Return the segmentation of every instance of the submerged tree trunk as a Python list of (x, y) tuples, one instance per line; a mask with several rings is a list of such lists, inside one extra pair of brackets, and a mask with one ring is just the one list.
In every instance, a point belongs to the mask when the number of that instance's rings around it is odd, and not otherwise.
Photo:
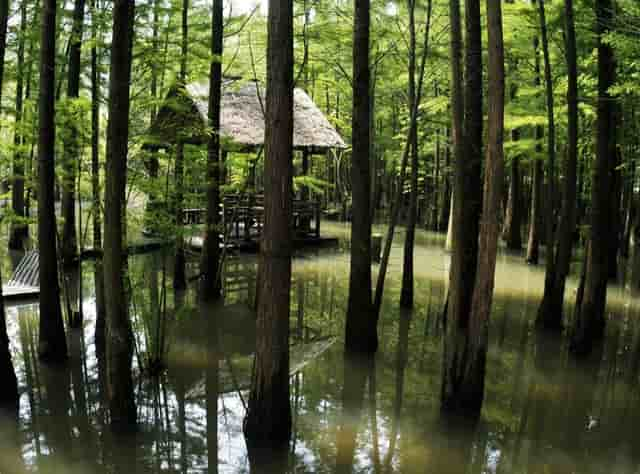
[[(2, 295), (2, 279), (0, 274), (0, 380), (2, 380), (2, 387), (0, 390), (0, 410), (8, 409), (17, 414), (18, 410), (18, 392), (17, 381), (11, 357), (9, 341), (6, 324), (5, 316), (4, 299)], [(4, 62), (5, 58), (9, 9), (8, 0), (0, 0), (0, 101), (1, 103), (2, 90), (4, 75)]]
[(370, 0), (355, 0), (355, 10), (353, 36), (353, 97), (351, 173), (353, 202), (351, 246), (351, 261), (345, 342), (347, 351), (374, 353), (377, 349), (378, 343), (376, 318), (372, 317), (371, 259), (370, 162), (369, 158), (370, 142), (370, 68), (369, 64)]
[[(91, 58), (91, 172), (92, 198), (92, 219), (93, 245), (94, 249), (102, 249), (102, 213), (100, 185), (100, 68), (98, 60), (98, 47), (97, 0), (91, 0), (92, 37)], [(95, 333), (96, 349), (101, 353), (105, 348), (105, 337), (106, 317), (103, 263), (99, 257), (95, 263), (95, 272), (94, 276), (96, 300), (96, 314)]]
[[(461, 42), (459, 1), (450, 0), (452, 81), (451, 86), (451, 106), (453, 114), (455, 179), (452, 218), (452, 250), (449, 290), (446, 308), (446, 325), (444, 339), (443, 378), (441, 397), (443, 410), (453, 412), (467, 411), (477, 412), (481, 405), (476, 388), (470, 382), (467, 370), (475, 354), (471, 354), (470, 313), (477, 268), (479, 217), (481, 209), (482, 113), (482, 45), (479, 0), (465, 0), (466, 47), (465, 60), (464, 105), (462, 97), (462, 71), (460, 66)], [(462, 113), (464, 108), (464, 122)]]
[(499, 216), (501, 207), (504, 172), (503, 138), (504, 132), (504, 100), (505, 92), (504, 59), (501, 0), (487, 0), (488, 59), (488, 142), (484, 174), (483, 207), (479, 240), (478, 263), (469, 324), (469, 361), (465, 369), (463, 393), (470, 397), (471, 406), (478, 406), (478, 412), (484, 396), (484, 384), (488, 343), (488, 331), (495, 279), (495, 272), (499, 232)]
[(289, 333), (291, 266), (293, 232), (291, 227), (292, 211), (293, 107), (293, 3), (287, 0), (273, 0), (269, 3), (267, 53), (267, 95), (266, 99), (264, 180), (265, 184), (264, 212), (265, 218), (260, 252), (257, 321), (257, 343), (252, 382), (244, 428), (250, 458), (259, 463), (271, 454), (269, 448), (285, 453), (291, 434), (291, 417), (289, 393)]
[(38, 155), (39, 170), (38, 211), (38, 246), (40, 254), (39, 262), (40, 266), (39, 281), (40, 291), (39, 296), (40, 320), (39, 327), (39, 355), (42, 360), (48, 362), (61, 362), (67, 359), (67, 347), (60, 303), (56, 241), (56, 221), (54, 205), (55, 167), (55, 99), (54, 93), (55, 79), (55, 54), (56, 0), (43, 0), (42, 10), (40, 69), (39, 122)]
[[(175, 149), (175, 219), (177, 228), (176, 237), (176, 249), (174, 265), (174, 279), (173, 283), (174, 289), (183, 290), (187, 288), (186, 273), (186, 268), (185, 245), (183, 231), (184, 179), (184, 144), (185, 134), (189, 133), (189, 130), (183, 130), (178, 135), (178, 142)], [(188, 18), (189, 0), (183, 0), (182, 7), (182, 29), (181, 48), (180, 71), (180, 87), (186, 87), (187, 75), (188, 49)]]
[[(63, 162), (64, 166), (62, 205), (62, 214), (64, 220), (62, 250), (62, 258), (65, 265), (69, 265), (75, 262), (77, 256), (76, 209), (76, 179), (81, 157), (81, 149), (79, 141), (81, 123), (77, 123), (80, 117), (71, 117), (67, 123), (69, 128), (64, 135), (66, 139), (63, 144), (65, 155)], [(81, 63), (81, 53), (84, 17), (85, 0), (75, 0), (72, 29), (69, 47), (69, 57), (67, 95), (67, 100), (72, 102), (79, 98)]]
[[(415, 231), (417, 218), (418, 194), (418, 152), (417, 127), (411, 124), (409, 140), (411, 163), (410, 194), (410, 199), (404, 249), (402, 284), (400, 298), (400, 307), (405, 308), (413, 308), (414, 290), (414, 253)], [(409, 42), (409, 66), (408, 97), (410, 109), (414, 107), (416, 99), (416, 82), (415, 78), (416, 68), (416, 39), (415, 16), (416, 5), (414, 0), (408, 0), (410, 41)], [(414, 115), (413, 120), (418, 119)], [(403, 186), (404, 182), (399, 184)]]
[[(16, 96), (14, 146), (12, 189), (12, 209), (16, 218), (22, 220), (25, 216), (25, 197), (24, 192), (25, 176), (25, 155), (22, 150), (23, 142), (23, 100), (25, 57), (25, 45), (27, 33), (27, 2), (21, 2), (20, 9), (20, 29), (18, 41), (16, 81)], [(26, 239), (28, 235), (28, 227), (24, 221), (12, 222), (8, 246), (13, 250), (24, 250)]]
[(609, 32), (613, 18), (613, 6), (611, 0), (597, 0), (595, 5), (596, 13), (596, 30), (598, 34), (598, 83), (596, 155), (593, 172), (592, 182), (591, 229), (589, 237), (590, 252), (586, 264), (586, 277), (584, 283), (584, 292), (581, 304), (577, 307), (570, 347), (574, 353), (581, 355), (590, 353), (594, 342), (604, 334), (608, 271), (608, 244), (610, 220), (610, 188), (609, 161), (616, 152), (615, 98), (608, 91), (615, 81), (616, 64), (612, 47), (604, 38)]
[(568, 81), (567, 101), (568, 107), (568, 147), (564, 165), (564, 176), (561, 213), (556, 238), (547, 243), (547, 260), (544, 295), (538, 313), (537, 323), (546, 328), (558, 328), (562, 327), (563, 308), (566, 279), (569, 273), (572, 250), (576, 216), (576, 203), (578, 135), (578, 104), (576, 42), (573, 15), (573, 0), (565, 0), (565, 48), (567, 61)]
[(214, 0), (211, 32), (212, 36), (211, 43), (212, 60), (210, 67), (210, 87), (208, 111), (211, 130), (208, 145), (207, 176), (207, 206), (206, 229), (201, 265), (203, 276), (203, 282), (201, 290), (201, 297), (206, 301), (211, 301), (220, 297), (221, 285), (219, 277), (220, 251), (220, 195), (219, 187), (220, 181), (220, 114), (222, 83), (223, 25), (223, 0)]
[(109, 120), (107, 138), (105, 205), (104, 274), (107, 317), (107, 346), (109, 401), (112, 431), (121, 432), (133, 431), (136, 427), (136, 410), (132, 375), (133, 337), (129, 314), (129, 303), (126, 288), (127, 257), (125, 244), (126, 218), (125, 190), (126, 184), (130, 102), (129, 89), (131, 74), (134, 9), (134, 0), (115, 0), (113, 10), (113, 42), (111, 54), (111, 64), (109, 94)]

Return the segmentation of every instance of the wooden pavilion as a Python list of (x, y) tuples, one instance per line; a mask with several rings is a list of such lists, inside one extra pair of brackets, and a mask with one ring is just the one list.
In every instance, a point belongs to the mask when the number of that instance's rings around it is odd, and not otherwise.
[[(144, 147), (152, 152), (162, 149), (169, 150), (179, 143), (187, 145), (205, 145), (208, 140), (208, 107), (209, 83), (191, 83), (184, 87), (172, 87), (150, 128)], [(227, 152), (259, 154), (264, 145), (265, 125), (264, 115), (265, 91), (257, 81), (224, 80), (221, 104), (221, 150), (223, 163)], [(307, 175), (311, 158), (315, 155), (327, 156), (327, 151), (346, 149), (346, 143), (305, 91), (294, 88), (294, 150), (302, 154), (301, 175)], [(233, 228), (231, 235), (236, 241), (256, 241), (262, 227), (262, 196), (258, 193), (247, 196), (223, 196), (224, 216), (225, 223)], [(313, 203), (306, 188), (294, 202), (294, 230), (299, 239), (320, 239), (320, 208), (319, 201)], [(186, 209), (184, 215), (186, 224), (201, 223), (205, 209)]]

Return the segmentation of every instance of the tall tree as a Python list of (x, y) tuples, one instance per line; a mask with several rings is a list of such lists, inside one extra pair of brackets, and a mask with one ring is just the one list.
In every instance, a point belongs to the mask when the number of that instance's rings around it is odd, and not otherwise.
[(478, 263), (469, 324), (469, 364), (465, 367), (464, 390), (465, 395), (473, 398), (469, 399), (470, 407), (479, 407), (484, 397), (484, 384), (488, 343), (488, 331), (494, 286), (497, 249), (499, 234), (499, 217), (501, 205), (504, 174), (504, 155), (503, 151), (505, 76), (501, 0), (487, 0), (488, 61), (488, 142), (484, 174), (483, 206), (479, 240)]
[(568, 119), (567, 132), (568, 144), (566, 157), (564, 163), (564, 174), (561, 211), (559, 225), (555, 239), (547, 245), (548, 251), (544, 293), (538, 313), (537, 320), (539, 324), (547, 328), (562, 328), (563, 303), (566, 281), (570, 268), (576, 216), (577, 168), (578, 140), (578, 95), (576, 45), (576, 40), (573, 10), (573, 0), (565, 0), (565, 53), (567, 64), (568, 87), (567, 92)]
[[(91, 0), (91, 99), (91, 174), (92, 196), (92, 216), (93, 248), (98, 249), (102, 248), (102, 213), (100, 181), (100, 68), (98, 50), (99, 33), (97, 0)], [(95, 336), (97, 351), (104, 350), (106, 317), (103, 261), (97, 258), (95, 265), (95, 272), (94, 276), (96, 300), (96, 315)]]
[(67, 347), (60, 303), (56, 241), (56, 221), (54, 205), (55, 167), (55, 72), (56, 37), (56, 0), (43, 0), (40, 48), (39, 136), (38, 141), (39, 184), (38, 195), (38, 241), (40, 270), (39, 275), (40, 292), (39, 297), (40, 316), (39, 341), (39, 355), (42, 360), (50, 362), (61, 362), (67, 358)]
[(610, 31), (613, 18), (613, 5), (611, 0), (596, 0), (595, 6), (598, 41), (597, 53), (598, 79), (596, 150), (596, 157), (593, 170), (591, 196), (591, 226), (588, 244), (589, 249), (587, 253), (585, 277), (581, 283), (582, 297), (577, 303), (570, 348), (573, 352), (579, 354), (590, 354), (594, 342), (603, 336), (605, 323), (605, 309), (607, 292), (610, 212), (610, 185), (609, 162), (616, 152), (616, 107), (615, 98), (609, 90), (615, 84), (616, 64), (612, 47), (605, 38)]
[(220, 193), (219, 189), (220, 173), (220, 117), (222, 82), (223, 26), (223, 0), (214, 0), (213, 7), (211, 37), (211, 48), (212, 58), (210, 68), (210, 88), (208, 110), (209, 125), (211, 129), (208, 143), (207, 176), (207, 210), (205, 242), (203, 248), (201, 267), (204, 274), (201, 296), (206, 300), (212, 300), (219, 297), (221, 289), (219, 275), (220, 253), (219, 249), (220, 243), (219, 215)]
[[(183, 218), (184, 192), (184, 137), (180, 135), (177, 143), (175, 147), (175, 192), (176, 226), (178, 226), (178, 231), (176, 237), (176, 250), (174, 266), (174, 288), (180, 290), (186, 289), (186, 262), (184, 237), (182, 232)], [(180, 68), (179, 76), (180, 78), (180, 87), (186, 87), (187, 75), (188, 53), (188, 28), (189, 0), (183, 0), (182, 4), (181, 19), (181, 45)]]
[(27, 2), (23, 1), (20, 5), (20, 24), (17, 55), (15, 115), (14, 148), (12, 188), (12, 209), (18, 221), (12, 223), (8, 246), (13, 250), (24, 250), (25, 241), (28, 235), (28, 227), (23, 220), (25, 216), (25, 195), (24, 190), (25, 176), (25, 155), (23, 151), (23, 113), (25, 70), (25, 47), (27, 32)]
[[(64, 166), (62, 202), (62, 213), (64, 221), (63, 230), (62, 254), (63, 264), (68, 265), (73, 264), (77, 257), (76, 206), (76, 182), (81, 154), (81, 145), (79, 141), (79, 130), (80, 124), (73, 113), (68, 123), (68, 129), (64, 135), (64, 144), (65, 157), (63, 161)], [(80, 90), (81, 55), (84, 18), (85, 0), (75, 0), (71, 36), (69, 40), (69, 57), (67, 91), (67, 99), (72, 110), (74, 106), (73, 102), (78, 99)]]
[(126, 273), (125, 221), (126, 217), (125, 196), (129, 129), (130, 93), (133, 29), (135, 7), (134, 0), (115, 0), (113, 8), (113, 31), (109, 88), (109, 118), (107, 136), (105, 203), (104, 264), (104, 277), (107, 317), (107, 357), (110, 413), (112, 429), (116, 431), (130, 431), (136, 428), (136, 414), (131, 367), (133, 352), (133, 336), (129, 316), (129, 302), (125, 285)]
[(244, 430), (251, 457), (260, 458), (264, 448), (274, 448), (286, 451), (291, 431), (291, 417), (289, 393), (289, 335), (292, 235), (291, 221), (292, 217), (293, 99), (293, 3), (289, 0), (271, 0), (268, 9), (267, 69), (266, 113), (265, 121), (264, 210), (265, 219), (260, 250), (257, 320), (257, 341), (255, 363)]
[(351, 262), (346, 327), (346, 349), (350, 351), (374, 353), (378, 346), (376, 318), (372, 316), (371, 259), (370, 162), (369, 158), (370, 142), (370, 80), (369, 47), (370, 25), (370, 0), (355, 0), (353, 36), (353, 75), (352, 154), (351, 158), (352, 208)]
[[(18, 392), (17, 381), (11, 357), (10, 349), (5, 317), (4, 300), (2, 294), (1, 281), (2, 279), (0, 274), (0, 378), (3, 382), (0, 392), (0, 408), (10, 408), (17, 413), (18, 403)], [(8, 0), (0, 0), (0, 101), (1, 103), (3, 81), (4, 77), (4, 64), (6, 48), (7, 32), (9, 13), (9, 7)]]
[[(455, 180), (452, 218), (453, 240), (444, 342), (444, 366), (441, 398), (443, 409), (454, 412), (461, 411), (478, 411), (482, 400), (478, 398), (477, 387), (470, 383), (468, 369), (474, 362), (475, 354), (471, 354), (470, 314), (477, 267), (479, 219), (482, 203), (481, 188), (482, 134), (482, 46), (479, 0), (465, 0), (465, 23), (466, 27), (464, 97), (463, 107), (461, 97), (462, 93), (456, 83), (461, 83), (462, 72), (456, 64), (461, 53), (461, 31), (456, 25), (459, 21), (458, 1), (450, 0), (452, 80), (451, 84), (454, 137)], [(461, 117), (462, 106), (464, 111), (464, 121)]]
[[(409, 308), (413, 307), (414, 287), (414, 252), (415, 232), (418, 210), (418, 150), (417, 127), (410, 127), (411, 131), (409, 138), (411, 161), (410, 196), (408, 219), (405, 239), (400, 307)], [(415, 22), (416, 0), (408, 0), (409, 26), (408, 96), (409, 110), (413, 108), (416, 98), (416, 27)]]

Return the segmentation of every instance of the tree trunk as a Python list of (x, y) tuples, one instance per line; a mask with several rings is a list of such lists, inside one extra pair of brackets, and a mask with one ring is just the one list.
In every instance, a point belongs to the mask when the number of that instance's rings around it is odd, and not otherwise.
[(353, 101), (351, 174), (353, 202), (351, 244), (351, 261), (345, 342), (347, 351), (371, 353), (376, 352), (378, 344), (376, 322), (372, 316), (371, 257), (370, 162), (369, 158), (370, 142), (370, 68), (369, 64), (370, 0), (355, 0), (355, 8), (353, 39)]
[[(521, 250), (522, 246), (521, 228), (522, 226), (521, 193), (520, 161), (518, 156), (513, 156), (509, 165), (510, 172), (508, 197), (504, 228), (504, 239), (508, 249), (517, 251)], [(515, 129), (512, 132), (512, 140), (516, 142), (519, 138), (519, 130)]]
[[(10, 409), (12, 413), (18, 414), (18, 392), (17, 381), (11, 357), (9, 341), (5, 318), (4, 299), (2, 295), (2, 279), (0, 274), (0, 380), (2, 380), (2, 388), (0, 391), (0, 410)], [(4, 62), (5, 58), (9, 9), (8, 0), (0, 0), (0, 101), (1, 103), (2, 90), (4, 75)]]
[(443, 379), (441, 397), (443, 410), (451, 412), (468, 411), (472, 413), (478, 412), (482, 401), (478, 396), (475, 385), (471, 384), (466, 371), (476, 354), (471, 354), (470, 314), (477, 267), (479, 218), (482, 205), (481, 188), (482, 134), (482, 46), (479, 0), (465, 0), (466, 47), (465, 60), (464, 123), (462, 119), (462, 72), (458, 62), (461, 52), (461, 39), (458, 0), (450, 0), (452, 76), (451, 93), (454, 135), (455, 182), (454, 187), (456, 194), (452, 211), (453, 241), (444, 343)]
[(264, 180), (265, 184), (264, 212), (265, 218), (260, 252), (257, 321), (257, 344), (252, 382), (244, 430), (250, 457), (255, 461), (270, 457), (272, 448), (285, 453), (291, 433), (291, 416), (289, 394), (289, 335), (292, 235), (293, 83), (293, 3), (286, 0), (271, 0), (268, 9), (267, 72), (267, 95), (266, 99)]
[[(537, 265), (539, 261), (539, 252), (541, 233), (543, 224), (542, 219), (543, 180), (544, 176), (543, 163), (540, 159), (535, 159), (533, 165), (533, 177), (531, 199), (531, 213), (529, 227), (526, 262), (530, 264)], [(536, 141), (542, 140), (542, 126), (536, 126)], [(542, 145), (538, 142), (536, 145), (536, 153), (542, 153)]]
[(615, 81), (616, 67), (614, 53), (610, 44), (604, 40), (610, 29), (613, 18), (613, 6), (611, 0), (597, 0), (595, 5), (596, 13), (596, 30), (598, 34), (598, 84), (596, 152), (592, 181), (591, 228), (589, 239), (590, 250), (586, 265), (586, 276), (584, 284), (584, 294), (581, 304), (577, 307), (570, 347), (575, 354), (582, 355), (590, 353), (594, 342), (604, 334), (608, 270), (608, 246), (610, 219), (610, 178), (609, 161), (616, 151), (615, 99), (608, 91)]
[[(22, 149), (23, 143), (23, 102), (25, 55), (25, 45), (27, 33), (27, 2), (20, 2), (20, 30), (18, 42), (16, 81), (16, 97), (15, 120), (14, 147), (12, 190), (12, 209), (16, 218), (22, 220), (25, 216), (25, 198), (24, 193), (25, 157)], [(28, 227), (24, 221), (11, 222), (11, 231), (8, 244), (9, 249), (23, 251), (28, 234)]]
[[(400, 295), (400, 308), (413, 308), (414, 290), (414, 253), (415, 231), (417, 218), (418, 190), (418, 159), (417, 126), (411, 126), (411, 132), (409, 137), (410, 145), (411, 168), (410, 189), (410, 199), (407, 226), (404, 247), (404, 253), (401, 294)], [(409, 42), (409, 75), (408, 96), (410, 108), (414, 107), (416, 99), (416, 82), (415, 78), (416, 68), (416, 39), (415, 16), (415, 0), (408, 0), (410, 41)]]
[[(186, 275), (186, 266), (185, 247), (183, 231), (184, 181), (184, 140), (186, 137), (182, 134), (188, 134), (190, 130), (181, 130), (178, 137), (178, 142), (175, 149), (175, 202), (176, 224), (177, 228), (176, 237), (176, 251), (174, 265), (174, 278), (173, 285), (175, 290), (183, 290), (187, 288)], [(188, 18), (189, 0), (183, 0), (182, 7), (182, 29), (181, 48), (180, 71), (180, 87), (186, 87), (187, 83), (188, 43)]]
[(576, 44), (575, 31), (573, 16), (573, 0), (565, 0), (565, 48), (567, 61), (568, 81), (567, 101), (568, 107), (568, 148), (564, 166), (564, 179), (561, 214), (556, 238), (547, 244), (547, 260), (547, 273), (545, 277), (545, 288), (542, 301), (538, 313), (538, 323), (547, 328), (561, 328), (566, 281), (570, 268), (576, 216), (577, 151), (578, 143), (578, 102)]
[[(91, 0), (92, 30), (91, 65), (91, 174), (92, 196), (92, 217), (93, 245), (94, 249), (102, 249), (102, 213), (100, 185), (100, 68), (98, 60), (98, 26), (97, 21), (98, 11), (97, 0)], [(96, 300), (96, 313), (95, 338), (97, 351), (102, 352), (105, 348), (105, 338), (106, 316), (103, 262), (98, 258), (95, 263), (95, 273), (94, 277)]]
[(478, 412), (484, 396), (484, 383), (488, 342), (489, 319), (491, 311), (495, 277), (496, 260), (500, 226), (499, 217), (501, 207), (504, 173), (504, 161), (503, 148), (505, 79), (501, 0), (487, 0), (488, 58), (488, 140), (484, 177), (483, 209), (479, 240), (478, 263), (469, 324), (470, 359), (465, 369), (464, 392), (471, 398), (472, 406), (478, 406)]
[(39, 120), (38, 155), (39, 171), (38, 214), (38, 241), (40, 270), (39, 277), (40, 292), (39, 297), (40, 316), (39, 331), (39, 355), (42, 360), (48, 362), (61, 362), (67, 359), (67, 347), (60, 303), (56, 241), (56, 221), (54, 205), (55, 157), (55, 51), (56, 0), (43, 0), (42, 11), (40, 67)]
[[(622, 195), (622, 173), (620, 167), (622, 164), (621, 147), (616, 147), (609, 157), (610, 187), (609, 200), (610, 198), (610, 211), (609, 215), (610, 221), (608, 233), (608, 280), (614, 282), (618, 280), (618, 254), (620, 247), (622, 235), (621, 203)], [(620, 105), (616, 103), (615, 112), (615, 122), (622, 125), (621, 117), (622, 113)], [(616, 134), (620, 132), (615, 130), (612, 133)]]
[(107, 319), (107, 346), (109, 397), (112, 430), (116, 432), (134, 431), (136, 427), (136, 410), (131, 369), (133, 350), (133, 337), (129, 314), (129, 302), (125, 284), (127, 268), (126, 243), (126, 208), (125, 197), (129, 128), (129, 113), (130, 107), (129, 88), (131, 72), (134, 13), (134, 0), (115, 0), (113, 8), (113, 34), (109, 94), (109, 121), (107, 139), (105, 204), (104, 273)]
[(450, 129), (448, 126), (446, 130), (447, 143), (445, 147), (445, 169), (443, 172), (443, 179), (444, 183), (443, 198), (441, 206), (441, 212), (439, 220), (439, 225), (438, 232), (446, 232), (448, 229), (452, 194), (451, 189), (451, 179), (450, 164), (451, 146), (449, 142), (450, 136)]
[(207, 180), (207, 203), (206, 232), (201, 265), (204, 276), (201, 291), (201, 297), (206, 301), (211, 301), (220, 297), (221, 287), (219, 276), (220, 254), (220, 193), (219, 189), (220, 177), (220, 115), (222, 83), (223, 25), (223, 0), (214, 0), (212, 22), (212, 33), (211, 45), (212, 59), (210, 67), (210, 88), (208, 109), (211, 132), (208, 143)]
[[(63, 144), (65, 155), (63, 162), (64, 167), (62, 205), (62, 214), (64, 220), (62, 250), (62, 258), (65, 266), (75, 263), (77, 256), (77, 242), (75, 209), (76, 205), (76, 178), (81, 158), (81, 149), (79, 141), (79, 130), (81, 125), (78, 121), (79, 117), (72, 117), (68, 122), (68, 129), (64, 135), (65, 139)], [(69, 47), (69, 62), (67, 92), (67, 100), (73, 103), (79, 96), (80, 86), (81, 52), (84, 18), (85, 0), (75, 0), (72, 29)]]

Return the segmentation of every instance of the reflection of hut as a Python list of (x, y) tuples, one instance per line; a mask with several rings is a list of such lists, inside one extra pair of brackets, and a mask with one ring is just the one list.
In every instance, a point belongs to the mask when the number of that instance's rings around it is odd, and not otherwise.
[[(151, 126), (145, 146), (148, 150), (170, 149), (178, 142), (194, 145), (203, 145), (207, 143), (208, 131), (208, 101), (209, 87), (208, 83), (194, 83), (186, 86), (172, 88)], [(264, 144), (265, 125), (263, 107), (265, 100), (265, 90), (256, 82), (252, 81), (239, 84), (228, 80), (223, 86), (221, 105), (221, 145), (223, 162), (227, 152), (246, 153), (259, 153)], [(343, 139), (312, 100), (303, 90), (296, 88), (294, 92), (294, 150), (300, 152), (302, 156), (301, 175), (307, 175), (309, 171), (310, 159), (313, 155), (326, 155), (329, 150), (347, 148)], [(308, 217), (319, 222), (319, 211), (316, 206), (310, 206), (309, 192), (305, 188), (300, 195), (300, 199), (294, 201), (294, 212), (305, 213), (313, 207), (314, 215), (301, 218), (300, 222), (308, 222)], [(192, 223), (194, 216), (187, 216)], [(259, 221), (256, 228), (262, 228)]]

